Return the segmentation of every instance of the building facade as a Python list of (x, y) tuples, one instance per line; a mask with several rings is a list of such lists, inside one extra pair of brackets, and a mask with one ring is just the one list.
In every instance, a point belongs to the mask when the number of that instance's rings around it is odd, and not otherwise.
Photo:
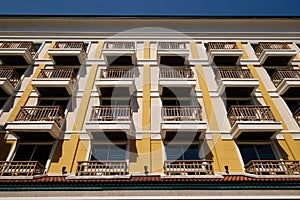
[(20, 182), (33, 190), (45, 190), (62, 186), (71, 190), (88, 187), (82, 183), (88, 183), (90, 188), (124, 189), (161, 189), (176, 188), (175, 183), (186, 189), (221, 188), (277, 188), (295, 190), (300, 184), (300, 20), (296, 18), (224, 18), (178, 18), (66, 17), (1, 17), (0, 21), (1, 101), (0, 124), (2, 128), (0, 143), (0, 183), (5, 191), (20, 188)]

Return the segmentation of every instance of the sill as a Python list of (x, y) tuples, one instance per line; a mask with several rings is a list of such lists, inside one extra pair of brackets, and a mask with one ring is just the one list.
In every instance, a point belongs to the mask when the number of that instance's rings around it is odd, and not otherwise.
[(253, 178), (300, 178), (300, 174), (296, 175), (257, 175), (246, 173), (244, 173), (244, 177), (245, 176)]
[(68, 180), (75, 180), (90, 179), (88, 180), (95, 179), (130, 179), (131, 177), (131, 175), (119, 176), (118, 175), (112, 176), (99, 176), (101, 175), (97, 176), (80, 176), (70, 175), (65, 178)]
[(46, 174), (41, 174), (43, 175), (26, 176), (0, 176), (0, 180), (31, 180), (44, 177), (48, 177), (47, 176)]
[(214, 178), (218, 179), (223, 178), (223, 176), (219, 174), (209, 175), (164, 175), (166, 174), (162, 175), (161, 176), (162, 179), (166, 179), (171, 178), (171, 179), (176, 178), (184, 179), (188, 178), (186, 179), (193, 178), (201, 178), (199, 179), (208, 178)]

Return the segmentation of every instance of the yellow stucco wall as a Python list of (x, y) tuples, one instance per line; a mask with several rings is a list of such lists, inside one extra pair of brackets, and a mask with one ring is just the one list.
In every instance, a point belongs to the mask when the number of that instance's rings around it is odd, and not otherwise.
[[(210, 149), (212, 154), (212, 158), (214, 162), (213, 165), (215, 172), (225, 172), (224, 166), (227, 165), (230, 171), (240, 172), (243, 171), (240, 162), (235, 146), (234, 141), (232, 140), (223, 140), (221, 137), (220, 130), (218, 126), (217, 120), (212, 102), (206, 82), (206, 78), (203, 71), (202, 65), (196, 65), (196, 73), (199, 85), (202, 92), (205, 111), (206, 111), (207, 119), (209, 130), (214, 132), (211, 140), (207, 140), (207, 143)], [(199, 53), (197, 47), (196, 42), (192, 41), (190, 44), (191, 51), (193, 59), (200, 59)]]
[[(49, 173), (61, 173), (62, 166), (65, 166), (68, 173), (72, 172), (73, 174), (76, 170), (78, 160), (85, 160), (87, 149), (82, 147), (83, 144), (87, 144), (84, 141), (80, 142), (80, 138), (79, 133), (76, 133), (76, 131), (81, 131), (82, 127), (83, 127), (86, 114), (90, 99), (90, 94), (93, 87), (97, 72), (98, 67), (97, 63), (91, 66), (91, 67), (85, 87), (85, 89), (78, 109), (73, 128), (74, 133), (72, 133), (69, 140), (64, 140), (60, 141), (56, 148), (53, 157), (56, 159), (52, 159), (49, 169)], [(99, 40), (97, 49), (94, 58), (99, 59), (101, 55), (104, 42)]]
[[(254, 65), (247, 65), (248, 68), (253, 76), (253, 77), (258, 79), (260, 84), (258, 88), (261, 92), (263, 98), (267, 106), (270, 106), (270, 108), (276, 120), (280, 121), (282, 122), (283, 130), (288, 130), (288, 128), (284, 120), (267, 90), (262, 81), (261, 78), (257, 72)], [(288, 156), (282, 156), (285, 157), (291, 160), (296, 159), (300, 159), (300, 148), (298, 144), (292, 137), (290, 133), (286, 132), (283, 133), (284, 140), (278, 140), (278, 143), (287, 155)], [(246, 52), (243, 48), (241, 42), (237, 42), (237, 44), (238, 48), (243, 49), (243, 59), (247, 59), (249, 58)]]

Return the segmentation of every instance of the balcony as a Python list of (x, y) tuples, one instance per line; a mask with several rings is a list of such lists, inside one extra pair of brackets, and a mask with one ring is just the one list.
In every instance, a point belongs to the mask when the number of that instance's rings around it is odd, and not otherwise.
[(20, 79), (20, 77), (18, 73), (17, 73), (15, 69), (6, 69), (0, 68), (0, 96), (9, 96), (13, 94), (18, 83)]
[(253, 77), (249, 69), (235, 69), (237, 68), (232, 69), (228, 68), (229, 69), (221, 68), (217, 70), (215, 78), (218, 86), (218, 92), (220, 96), (225, 95), (223, 96), (230, 97), (247, 97), (252, 96), (255, 91), (259, 85), (259, 83), (258, 79), (254, 78)]
[(188, 136), (187, 134), (193, 134), (197, 133), (196, 135), (197, 139), (202, 138), (204, 137), (204, 133), (206, 130), (206, 123), (202, 118), (202, 111), (200, 107), (198, 106), (163, 106), (161, 112), (162, 119), (161, 126), (162, 134), (162, 138), (165, 139), (173, 138), (177, 133), (177, 132), (181, 134), (186, 134), (186, 136)]
[(132, 120), (132, 110), (130, 106), (94, 106), (90, 117), (90, 121), (86, 122), (86, 129), (90, 134), (92, 138), (97, 138), (102, 136), (98, 135), (103, 133), (107, 137), (111, 139), (121, 140), (131, 138)]
[(248, 173), (258, 175), (299, 175), (300, 173), (300, 161), (294, 160), (253, 160), (249, 162), (243, 167), (245, 168), (245, 172)]
[(39, 175), (43, 174), (45, 170), (45, 166), (43, 166), (40, 162), (36, 161), (0, 161), (0, 176), (30, 176)]
[(269, 106), (231, 106), (228, 112), (228, 118), (230, 123), (232, 127), (231, 132), (233, 139), (266, 139), (275, 138), (278, 133), (283, 129), (281, 122), (277, 122), (271, 111)]
[(158, 42), (157, 51), (157, 59), (159, 64), (169, 66), (182, 66), (190, 64), (188, 63), (189, 49), (187, 49), (186, 44), (185, 42)]
[(21, 139), (28, 140), (48, 140), (59, 139), (61, 131), (60, 130), (63, 124), (65, 118), (62, 110), (60, 106), (26, 106), (21, 108), (16, 118), (13, 122), (8, 122), (5, 129), (9, 131), (17, 137)]
[(32, 81), (32, 85), (35, 90), (40, 96), (47, 97), (67, 97), (72, 95), (74, 88), (74, 86), (76, 74), (75, 70), (72, 68), (57, 68), (53, 69), (42, 69), (37, 78), (33, 78)]
[(53, 48), (48, 49), (48, 54), (55, 65), (63, 65), (67, 66), (70, 65), (74, 66), (79, 66), (82, 64), (85, 57), (85, 46), (84, 42), (56, 42)]
[(161, 68), (159, 74), (159, 83), (160, 87), (159, 90), (161, 95), (162, 93), (163, 87), (171, 88), (176, 87), (192, 87), (194, 88), (196, 84), (196, 79), (194, 78), (194, 74), (192, 70), (190, 68), (186, 68), (182, 67), (183, 68)]
[(103, 69), (100, 71), (100, 75), (99, 79), (96, 80), (95, 85), (97, 89), (100, 96), (105, 97), (126, 97), (128, 98), (133, 95), (134, 91), (135, 91), (134, 80), (134, 71), (131, 67), (130, 69), (126, 68), (114, 68), (110, 69)]
[(95, 160), (91, 161), (79, 161), (76, 173), (76, 176), (124, 176), (128, 173), (128, 169), (126, 161), (112, 161), (108, 160), (104, 161), (98, 160)]
[(277, 89), (277, 93), (282, 96), (285, 97), (300, 97), (300, 70), (292, 69), (282, 69), (280, 70), (276, 70), (274, 74), (272, 75), (271, 79), (273, 83)]
[(169, 160), (164, 162), (164, 171), (165, 175), (214, 175), (213, 165), (213, 161), (209, 160), (181, 160), (169, 161)]
[(207, 45), (207, 53), (209, 57), (209, 63), (213, 65), (213, 63), (218, 66), (233, 66), (238, 65), (243, 54), (243, 50), (238, 48), (235, 42), (209, 42)]
[(136, 49), (135, 42), (106, 42), (103, 50), (103, 54), (105, 61), (106, 64), (110, 66), (129, 66), (136, 65)]
[(2, 63), (2, 65), (13, 65), (17, 66), (24, 65), (29, 65), (33, 63), (33, 58), (37, 51), (33, 42), (27, 42), (29, 41), (24, 42), (10, 41), (6, 41), (1, 44), (0, 49), (0, 59)]
[(300, 108), (298, 108), (294, 113), (293, 115), (295, 120), (296, 120), (299, 126), (300, 126)]
[(265, 66), (286, 66), (291, 64), (291, 62), (296, 55), (296, 50), (290, 49), (288, 43), (280, 42), (259, 42), (255, 49), (255, 52), (258, 58), (260, 63)]

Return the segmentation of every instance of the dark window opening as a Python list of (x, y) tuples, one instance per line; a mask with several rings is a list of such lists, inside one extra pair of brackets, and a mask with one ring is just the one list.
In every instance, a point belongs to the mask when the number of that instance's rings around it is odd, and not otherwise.
[(250, 161), (253, 160), (276, 160), (276, 157), (271, 147), (271, 145), (267, 144), (262, 145), (254, 144), (238, 144), (239, 149), (245, 165), (246, 164)]
[(296, 100), (285, 100), (285, 101), (289, 108), (292, 113), (294, 113), (300, 106), (300, 100), (298, 99)]
[(46, 163), (49, 158), (50, 153), (52, 148), (52, 145), (35, 145), (29, 144), (31, 145), (20, 144), (22, 145), (19, 145), (13, 160), (16, 161), (39, 161), (41, 164), (46, 165)]
[(40, 100), (39, 106), (59, 106), (63, 109), (61, 110), (65, 110), (66, 109), (68, 104), (68, 100), (55, 100), (47, 99), (44, 99)]
[(129, 99), (127, 100), (108, 99), (105, 99), (103, 100), (103, 98), (101, 101), (101, 105), (108, 106), (128, 106), (130, 105), (130, 101)]
[(94, 144), (92, 150), (91, 160), (104, 160), (102, 161), (111, 160), (125, 160), (126, 158), (126, 145), (124, 144)]
[(252, 101), (250, 99), (244, 100), (240, 99), (237, 99), (233, 100), (228, 100), (224, 101), (224, 103), (226, 107), (227, 111), (229, 110), (231, 106), (236, 105), (253, 105)]
[(166, 150), (167, 158), (167, 160), (200, 160), (199, 153), (199, 149), (197, 144), (193, 144), (189, 146), (188, 144), (184, 145), (184, 144), (175, 145), (171, 144), (165, 146)]
[(38, 51), (42, 44), (43, 43), (34, 43), (34, 45), (37, 51)]

